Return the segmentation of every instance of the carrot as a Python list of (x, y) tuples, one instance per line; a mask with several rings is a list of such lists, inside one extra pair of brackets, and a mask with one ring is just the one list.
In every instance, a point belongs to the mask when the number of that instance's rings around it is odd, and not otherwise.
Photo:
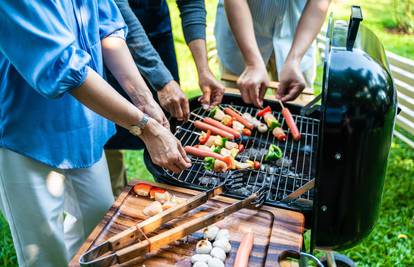
[(234, 129), (227, 126), (211, 118), (207, 117), (206, 117), (202, 120), (206, 123), (216, 127), (225, 131), (235, 136), (235, 138), (240, 138), (241, 136), (239, 132)]
[(211, 125), (204, 122), (198, 121), (194, 121), (193, 125), (197, 128), (201, 130), (206, 131), (210, 130), (213, 134), (219, 135), (222, 137), (229, 138), (227, 139), (232, 140), (234, 139), (234, 135), (228, 132), (216, 127)]
[(288, 109), (284, 107), (283, 109), (282, 107), (282, 114), (285, 119), (286, 122), (291, 131), (292, 136), (295, 141), (299, 141), (301, 139), (301, 135), (295, 123), (292, 115)]
[(228, 107), (227, 106), (224, 110), (224, 112), (232, 117), (233, 117), (238, 121), (243, 124), (243, 125), (251, 130), (255, 129), (254, 128), (253, 124), (252, 124), (240, 115), (239, 113), (232, 109)]
[(252, 232), (249, 232), (244, 235), (237, 252), (235, 260), (234, 267), (248, 267), (249, 257), (251, 253), (253, 246), (254, 240), (254, 236)]

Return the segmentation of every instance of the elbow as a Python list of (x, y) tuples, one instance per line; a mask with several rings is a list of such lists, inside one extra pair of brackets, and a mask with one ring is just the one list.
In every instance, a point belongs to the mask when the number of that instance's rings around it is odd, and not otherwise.
[(42, 69), (35, 77), (34, 86), (38, 93), (47, 98), (53, 99), (60, 97), (67, 92), (82, 85), (86, 78), (88, 73), (88, 64), (90, 60), (90, 56), (85, 51), (71, 47), (67, 48), (60, 56)]

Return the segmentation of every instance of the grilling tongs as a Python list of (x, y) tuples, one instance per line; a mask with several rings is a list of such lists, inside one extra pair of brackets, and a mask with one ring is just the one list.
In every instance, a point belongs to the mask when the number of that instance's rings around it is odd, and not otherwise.
[(217, 210), (199, 218), (194, 219), (155, 236), (149, 238), (145, 235), (159, 228), (164, 224), (197, 207), (202, 205), (215, 196), (219, 195), (228, 190), (233, 190), (244, 186), (242, 179), (233, 177), (226, 180), (220, 185), (192, 197), (185, 202), (167, 210), (144, 221), (124, 231), (119, 233), (81, 256), (79, 261), (80, 266), (97, 267), (104, 267), (127, 262), (134, 258), (145, 255), (145, 253), (153, 252), (166, 245), (217, 222), (223, 219), (227, 216), (239, 210), (252, 205), (259, 207), (265, 202), (266, 191), (264, 187), (253, 193), (248, 197), (223, 208)]

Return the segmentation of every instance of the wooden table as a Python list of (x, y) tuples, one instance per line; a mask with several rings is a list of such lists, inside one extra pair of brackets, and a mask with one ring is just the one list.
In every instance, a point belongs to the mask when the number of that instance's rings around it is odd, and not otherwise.
[[(255, 233), (254, 248), (250, 257), (249, 266), (297, 266), (296, 262), (285, 260), (287, 255), (298, 255), (302, 246), (304, 227), (304, 216), (300, 213), (267, 206), (263, 206), (260, 210), (246, 209), (241, 210), (227, 217), (215, 225), (230, 230), (232, 249), (226, 261), (226, 266), (233, 266), (235, 256), (244, 232), (250, 230)], [(138, 180), (126, 187), (103, 219), (96, 227), (70, 263), (71, 267), (79, 266), (79, 258), (83, 253), (112, 236), (147, 218), (141, 211), (152, 201), (147, 198), (139, 197), (133, 192), (132, 187)], [(141, 259), (132, 260), (125, 266), (185, 266), (191, 267), (190, 256), (194, 254), (195, 245), (202, 235), (201, 230), (189, 236), (186, 242), (181, 241), (173, 244)], [(163, 226), (157, 233), (176, 226), (184, 222), (204, 215), (208, 212), (232, 203), (236, 200), (218, 196), (197, 209)], [(153, 183), (153, 185), (164, 188), (176, 196), (188, 198), (198, 193), (194, 190)]]

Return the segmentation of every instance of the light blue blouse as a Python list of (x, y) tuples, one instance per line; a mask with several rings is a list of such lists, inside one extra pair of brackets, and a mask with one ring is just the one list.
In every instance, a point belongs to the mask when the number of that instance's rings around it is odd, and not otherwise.
[[(299, 20), (307, 0), (247, 0), (252, 16), (256, 40), (262, 56), (266, 65), (274, 52), (277, 71), (280, 72), (289, 52)], [(235, 40), (228, 23), (224, 7), (224, 0), (219, 0), (216, 19), (215, 32), (218, 54), (221, 62), (225, 68), (235, 74), (240, 75), (244, 69), (244, 63), (242, 55)], [(315, 69), (314, 53), (315, 49), (314, 44), (306, 53), (301, 63), (301, 68), (305, 75), (312, 75), (313, 71), (308, 71)], [(314, 79), (306, 77), (308, 81)]]
[(89, 67), (103, 75), (103, 64), (100, 40), (112, 34), (125, 38), (126, 27), (117, 7), (112, 0), (62, 0), (58, 1), (42, 0), (7, 0), (1, 3), (0, 10), (0, 147), (6, 148), (54, 167), (65, 169), (89, 167), (101, 158), (104, 144), (114, 133), (114, 125), (84, 106), (69, 94), (70, 90), (79, 86), (85, 81)]

